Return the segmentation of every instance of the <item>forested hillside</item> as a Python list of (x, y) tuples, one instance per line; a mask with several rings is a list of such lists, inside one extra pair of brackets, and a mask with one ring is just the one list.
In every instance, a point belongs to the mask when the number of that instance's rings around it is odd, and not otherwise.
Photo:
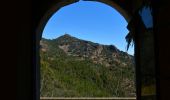
[(125, 52), (119, 50), (113, 45), (104, 45), (83, 40), (73, 37), (67, 34), (64, 35), (52, 40), (42, 38), (40, 43), (41, 49), (40, 48), (41, 66), (41, 86), (40, 91), (42, 97), (118, 97), (135, 96), (134, 69), (134, 61), (133, 57)]

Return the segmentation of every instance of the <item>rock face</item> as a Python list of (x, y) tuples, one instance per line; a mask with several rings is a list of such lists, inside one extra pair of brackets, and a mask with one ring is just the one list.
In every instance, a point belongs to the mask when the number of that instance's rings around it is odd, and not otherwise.
[[(52, 40), (42, 39), (40, 43), (41, 47), (41, 61), (42, 69), (41, 76), (42, 74), (41, 81), (41, 95), (44, 96), (52, 96), (49, 94), (55, 94), (55, 96), (135, 96), (134, 75), (134, 71), (133, 56), (130, 55), (125, 52), (121, 51), (118, 49), (113, 45), (102, 45), (100, 44), (78, 39), (67, 34), (64, 35)], [(82, 88), (82, 92), (81, 92), (76, 89), (81, 88), (74, 85), (69, 84), (71, 86), (65, 87), (67, 86), (60, 86), (60, 88), (56, 88), (56, 89), (53, 87), (54, 90), (47, 89), (47, 87), (50, 87), (57, 84), (61, 85), (61, 83), (65, 84), (69, 85), (67, 84), (69, 83), (63, 81), (65, 80), (60, 77), (55, 77), (52, 82), (52, 80), (48, 81), (52, 83), (46, 84), (45, 85), (46, 81), (44, 79), (48, 80), (55, 76), (51, 76), (45, 77), (45, 74), (47, 74), (45, 70), (50, 70), (48, 69), (52, 70), (53, 74), (57, 75), (59, 71), (64, 73), (64, 74), (68, 73), (73, 79), (74, 80), (70, 80), (70, 81), (74, 83), (73, 81), (78, 81), (79, 82), (74, 84), (78, 84), (83, 86), (81, 87), (86, 87), (90, 87), (90, 85), (94, 85), (94, 89), (84, 90), (83, 92), (83, 88)], [(60, 94), (56, 91), (59, 89), (63, 90), (65, 89), (66, 91), (62, 93), (64, 94)], [(90, 84), (87, 86), (84, 86), (81, 82), (81, 80), (86, 82)], [(89, 91), (93, 92), (91, 91), (103, 91), (103, 93), (90, 93)], [(70, 90), (72, 91), (69, 95), (70, 88), (67, 87), (73, 87), (75, 87)], [(68, 72), (68, 69), (74, 71), (71, 73)], [(78, 74), (77, 73), (81, 72), (82, 70), (82, 75)], [(82, 76), (77, 78), (77, 74), (78, 75)], [(94, 68), (94, 66), (100, 67), (98, 68)], [(55, 91), (53, 92), (55, 93), (50, 93), (50, 91)], [(94, 74), (91, 75), (89, 74), (90, 72)], [(64, 62), (66, 64), (60, 64)], [(91, 72), (91, 70), (96, 70), (94, 71)], [(102, 72), (103, 69), (105, 73)], [(57, 80), (59, 82), (54, 82)], [(58, 72), (53, 72), (53, 71), (57, 71)], [(105, 78), (101, 77), (105, 76)], [(76, 68), (74, 67), (77, 66)], [(85, 79), (83, 78), (86, 77)], [(106, 86), (108, 85), (109, 87)]]

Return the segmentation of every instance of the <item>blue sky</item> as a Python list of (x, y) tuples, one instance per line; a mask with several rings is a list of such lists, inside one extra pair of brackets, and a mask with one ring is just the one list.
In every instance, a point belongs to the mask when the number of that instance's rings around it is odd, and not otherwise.
[[(78, 38), (98, 43), (103, 44), (110, 45), (114, 45), (119, 49), (123, 51), (126, 51), (126, 46), (127, 44), (125, 40), (125, 36), (127, 35), (128, 31), (126, 27), (127, 23), (123, 16), (122, 16), (113, 8), (105, 4), (97, 2), (87, 1), (80, 1), (80, 2), (69, 5), (62, 8), (60, 10), (53, 14), (53, 15), (49, 20), (44, 28), (42, 37), (45, 38), (50, 39), (54, 39), (66, 33)], [(128, 53), (133, 55), (134, 53), (133, 47), (129, 47)]]

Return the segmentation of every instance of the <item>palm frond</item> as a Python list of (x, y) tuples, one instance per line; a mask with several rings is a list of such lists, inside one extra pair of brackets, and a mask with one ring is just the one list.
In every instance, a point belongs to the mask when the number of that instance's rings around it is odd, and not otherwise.
[(133, 43), (133, 37), (134, 37), (132, 33), (130, 31), (126, 36), (125, 38), (127, 43), (127, 52), (129, 48), (132, 42), (133, 45), (134, 41)]

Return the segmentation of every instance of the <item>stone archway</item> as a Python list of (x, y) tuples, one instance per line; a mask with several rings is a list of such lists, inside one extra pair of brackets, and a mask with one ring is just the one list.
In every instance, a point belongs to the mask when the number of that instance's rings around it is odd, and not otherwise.
[[(39, 46), (39, 42), (41, 38), (42, 32), (43, 28), (44, 30), (45, 25), (50, 17), (55, 13), (61, 8), (70, 4), (77, 3), (75, 2), (67, 2), (63, 1), (61, 2), (56, 5), (52, 5), (51, 9), (47, 10), (46, 14), (44, 15), (40, 22), (39, 26), (37, 30), (37, 42), (36, 42)], [(129, 22), (131, 18), (130, 14), (128, 14), (128, 12), (121, 8), (121, 7), (111, 0), (102, 0), (98, 1), (93, 1), (96, 2), (100, 2), (110, 6), (114, 8), (116, 8), (117, 11), (122, 13), (120, 14), (123, 15), (123, 16), (127, 22)], [(39, 64), (40, 63), (38, 59), (39, 59), (41, 58), (37, 57), (37, 61), (38, 61), (37, 63)], [(39, 51), (37, 51), (37, 55), (39, 55)], [(37, 82), (38, 84), (41, 82)], [(41, 76), (36, 76), (39, 77)], [(38, 66), (40, 65), (38, 65), (36, 65)], [(39, 71), (38, 73), (40, 73)], [(39, 95), (38, 93), (37, 95)], [(38, 72), (38, 69), (37, 70)]]
[[(138, 35), (141, 34), (143, 33), (141, 32), (147, 33), (149, 32), (144, 30), (146, 30), (143, 24), (142, 23), (140, 16), (139, 17), (138, 13), (140, 9), (143, 5), (143, 1), (141, 0), (133, 0), (129, 1), (125, 0), (94, 0), (96, 1), (104, 3), (116, 9), (119, 13), (123, 15), (123, 16), (127, 21), (129, 23), (128, 26), (129, 31), (134, 34), (135, 50), (136, 67), (137, 87), (137, 100), (141, 100), (141, 81), (140, 81), (142, 77), (141, 78), (142, 73), (141, 72), (141, 68), (145, 66), (140, 63), (146, 63), (145, 58), (142, 54), (143, 54), (143, 51), (140, 50), (142, 50), (152, 52), (147, 48), (143, 48), (143, 46), (147, 45), (147, 43), (144, 43), (142, 42), (146, 40), (144, 38), (148, 36)], [(35, 74), (36, 79), (39, 79), (39, 62), (39, 42), (41, 38), (42, 32), (43, 28), (44, 30), (45, 25), (48, 20), (52, 15), (54, 13), (61, 8), (65, 6), (79, 1), (80, 0), (56, 0), (52, 1), (44, 0), (41, 4), (37, 4), (36, 10), (34, 12), (36, 16), (35, 15), (36, 22), (34, 22), (34, 25), (39, 27), (36, 30), (36, 37), (35, 41), (36, 49), (36, 67), (35, 65), (36, 76)], [(39, 94), (39, 80), (36, 80), (35, 87), (36, 87), (37, 99), (38, 100)], [(152, 65), (150, 66), (154, 66), (154, 59), (152, 59), (154, 55), (152, 54), (152, 56), (149, 56), (149, 52), (148, 55), (151, 59), (149, 60), (152, 60)], [(150, 38), (154, 37), (153, 34), (150, 34)], [(86, 1), (93, 1), (91, 0), (83, 0)], [(151, 44), (154, 44), (152, 40)], [(139, 49), (142, 47), (143, 49)], [(147, 37), (146, 39), (148, 40)], [(153, 51), (153, 46), (152, 49)]]

